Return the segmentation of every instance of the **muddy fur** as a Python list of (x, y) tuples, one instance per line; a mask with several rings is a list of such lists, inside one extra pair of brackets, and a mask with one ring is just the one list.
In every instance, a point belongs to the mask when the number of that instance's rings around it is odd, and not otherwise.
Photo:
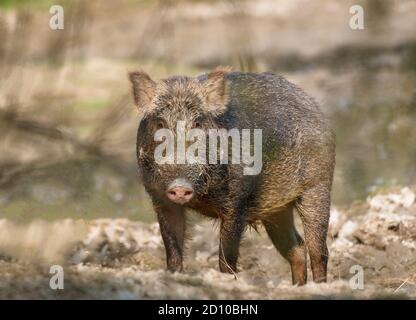
[[(139, 125), (137, 140), (137, 153), (139, 167), (146, 190), (151, 196), (158, 219), (166, 250), (167, 266), (170, 271), (182, 271), (183, 250), (186, 231), (185, 209), (192, 209), (206, 216), (220, 219), (219, 267), (222, 272), (236, 273), (240, 242), (246, 227), (262, 223), (276, 248), (291, 264), (293, 284), (306, 284), (306, 249), (309, 253), (314, 281), (326, 281), (328, 254), (326, 242), (330, 205), (330, 197), (335, 161), (335, 145), (333, 133), (325, 117), (311, 97), (282, 77), (271, 73), (240, 73), (221, 68), (197, 77), (176, 76), (158, 81), (153, 80), (145, 73), (141, 71), (129, 73), (136, 105), (143, 115)], [(153, 157), (158, 142), (154, 142), (154, 133), (159, 128), (168, 128), (175, 132), (176, 122), (184, 119), (188, 129), (196, 127), (203, 129), (221, 128), (228, 129), (262, 129), (262, 154), (263, 164), (261, 174), (253, 176), (243, 175), (243, 166), (235, 164), (197, 165), (158, 165)], [(166, 190), (169, 184), (177, 178), (184, 178), (192, 183), (195, 195), (189, 202), (182, 206), (169, 201), (166, 196)], [(298, 234), (293, 222), (293, 209), (299, 213), (303, 224), (305, 240)]]

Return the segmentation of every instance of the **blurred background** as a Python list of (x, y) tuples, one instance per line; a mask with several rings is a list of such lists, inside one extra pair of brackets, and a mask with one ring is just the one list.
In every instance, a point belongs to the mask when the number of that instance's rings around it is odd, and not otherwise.
[[(154, 216), (148, 199), (138, 179), (135, 151), (136, 132), (140, 116), (133, 104), (126, 73), (139, 66), (155, 78), (178, 74), (196, 75), (221, 65), (231, 66), (236, 70), (259, 72), (272, 71), (281, 74), (304, 89), (317, 100), (332, 121), (337, 135), (337, 161), (333, 202), (339, 207), (361, 199), (380, 189), (416, 183), (416, 1), (363, 0), (359, 1), (301, 0), (218, 1), (92, 0), (55, 1), (45, 0), (0, 0), (0, 218), (24, 221), (41, 218), (51, 220), (66, 218), (128, 217), (135, 220), (154, 221)], [(350, 16), (349, 7), (354, 4), (363, 5), (365, 17), (365, 30), (352, 30), (349, 25)], [(50, 5), (59, 4), (64, 8), (64, 30), (49, 29)]]

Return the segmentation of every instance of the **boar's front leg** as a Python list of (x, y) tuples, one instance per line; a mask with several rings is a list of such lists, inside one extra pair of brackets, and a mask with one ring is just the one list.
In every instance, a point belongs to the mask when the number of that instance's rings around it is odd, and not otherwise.
[(166, 252), (167, 269), (172, 272), (178, 271), (182, 271), (183, 267), (183, 253), (185, 230), (185, 214), (184, 209), (178, 206), (164, 206), (154, 205), (155, 212), (156, 211), (162, 237)]
[(242, 212), (231, 212), (230, 214), (226, 214), (222, 217), (220, 231), (219, 258), (219, 267), (221, 272), (228, 273), (233, 273), (237, 272), (237, 263), (239, 252), (239, 248), (241, 240), (242, 235), (244, 231), (246, 223)]

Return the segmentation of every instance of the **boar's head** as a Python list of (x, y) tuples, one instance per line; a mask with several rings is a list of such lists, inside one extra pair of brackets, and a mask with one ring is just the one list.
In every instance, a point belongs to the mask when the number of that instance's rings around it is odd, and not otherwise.
[[(137, 154), (140, 172), (146, 188), (154, 200), (173, 202), (180, 205), (190, 205), (203, 198), (207, 193), (211, 184), (218, 183), (224, 179), (227, 170), (226, 166), (217, 164), (209, 164), (208, 157), (206, 163), (177, 163), (176, 158), (174, 163), (165, 163), (161, 164), (155, 161), (155, 150), (161, 142), (155, 140), (155, 133), (161, 129), (166, 129), (172, 132), (176, 156), (178, 140), (177, 126), (180, 121), (186, 130), (197, 128), (207, 133), (209, 129), (223, 128), (220, 117), (225, 111), (228, 99), (227, 71), (218, 69), (202, 77), (196, 78), (177, 76), (157, 81), (152, 80), (147, 74), (141, 71), (136, 71), (129, 74), (133, 89), (133, 94), (135, 103), (142, 115), (138, 130), (137, 143)], [(208, 154), (208, 144), (205, 150)], [(184, 144), (189, 145), (189, 140)]]

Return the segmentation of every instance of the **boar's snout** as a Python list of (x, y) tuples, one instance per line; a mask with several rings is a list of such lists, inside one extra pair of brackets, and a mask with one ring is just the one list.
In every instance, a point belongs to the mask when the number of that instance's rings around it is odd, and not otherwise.
[(194, 191), (192, 186), (191, 183), (184, 179), (175, 179), (169, 186), (166, 193), (168, 199), (175, 203), (182, 205), (183, 205), (187, 203), (192, 199), (194, 195)]

